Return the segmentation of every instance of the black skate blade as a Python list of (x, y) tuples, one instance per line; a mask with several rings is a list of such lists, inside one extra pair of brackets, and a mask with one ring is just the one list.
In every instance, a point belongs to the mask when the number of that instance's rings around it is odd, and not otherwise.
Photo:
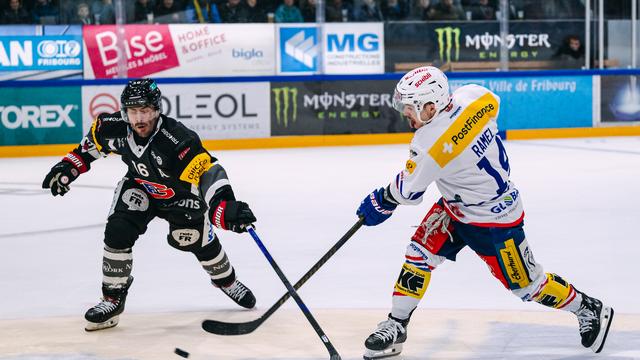
[[(591, 348), (595, 353), (600, 353), (604, 346), (614, 315), (614, 309), (609, 307), (603, 307), (602, 313), (601, 322), (604, 326), (601, 326), (600, 332)], [(606, 320), (606, 326), (604, 324)]]
[(100, 323), (87, 322), (87, 324), (85, 327), (85, 331), (90, 332), (95, 331), (102, 330), (114, 327), (118, 324), (119, 320), (119, 316), (116, 315), (110, 319), (104, 322)]

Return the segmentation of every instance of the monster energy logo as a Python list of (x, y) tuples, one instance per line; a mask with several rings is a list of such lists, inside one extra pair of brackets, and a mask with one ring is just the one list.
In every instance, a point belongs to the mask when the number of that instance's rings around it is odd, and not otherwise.
[(292, 122), (295, 122), (297, 118), (297, 103), (298, 89), (294, 87), (282, 87), (278, 88), (272, 88), (273, 95), (274, 99), (277, 124), (283, 123), (283, 125), (287, 128), (289, 120), (289, 109), (291, 106), (291, 118)]
[(453, 45), (455, 45), (455, 58), (456, 62), (459, 58), (460, 46), (460, 40), (461, 32), (460, 28), (446, 27), (442, 28), (436, 28), (435, 31), (437, 34), (437, 38), (439, 51), (440, 61), (444, 61), (444, 60), (446, 54), (446, 62), (451, 62), (451, 54)]

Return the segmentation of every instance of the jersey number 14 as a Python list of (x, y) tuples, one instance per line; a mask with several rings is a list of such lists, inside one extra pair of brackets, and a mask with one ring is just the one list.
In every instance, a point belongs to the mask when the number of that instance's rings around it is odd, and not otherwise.
[[(485, 171), (494, 178), (498, 185), (496, 192), (498, 196), (503, 194), (507, 190), (508, 186), (507, 182), (503, 179), (501, 175), (491, 164), (488, 159), (484, 155), (477, 164), (478, 169)], [(499, 136), (496, 136), (496, 143), (498, 147), (499, 153), (499, 161), (502, 168), (509, 176), (510, 168), (506, 151), (502, 142)]]

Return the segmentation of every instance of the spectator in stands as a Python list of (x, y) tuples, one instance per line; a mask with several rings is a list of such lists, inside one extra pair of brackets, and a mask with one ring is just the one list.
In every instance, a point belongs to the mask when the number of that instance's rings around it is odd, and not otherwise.
[(325, 18), (326, 22), (346, 22), (352, 20), (353, 16), (353, 10), (350, 3), (346, 2), (342, 0), (328, 0), (325, 10)]
[(185, 11), (185, 16), (188, 22), (195, 23), (221, 23), (222, 21), (218, 8), (218, 6), (215, 0), (189, 0), (186, 6)]
[(276, 9), (275, 16), (275, 23), (299, 23), (304, 21), (301, 12), (299, 8), (294, 5), (294, 0), (284, 0), (282, 4)]
[(453, 0), (441, 0), (429, 11), (429, 19), (434, 20), (465, 20), (465, 15), (461, 7), (454, 4)]
[(433, 7), (430, 0), (414, 0), (414, 4), (411, 9), (410, 20), (429, 20), (429, 15), (432, 11)]
[(241, 3), (241, 0), (227, 0), (227, 2), (221, 5), (219, 10), (221, 19), (223, 23), (243, 23), (247, 21), (248, 17), (248, 11), (245, 5)]
[(316, 20), (316, 0), (300, 0), (300, 10), (302, 15), (305, 22), (315, 22)]
[(183, 16), (182, 9), (179, 3), (178, 3), (173, 0), (161, 0), (156, 8), (154, 12), (154, 21), (161, 23), (179, 23), (183, 22)]
[(155, 6), (153, 0), (136, 0), (134, 7), (134, 16), (133, 21), (137, 23), (143, 22), (144, 23), (148, 22), (151, 18), (152, 20), (154, 15), (153, 10)]
[(94, 24), (93, 19), (91, 15), (89, 6), (86, 2), (81, 2), (76, 5), (76, 10), (74, 16), (70, 18), (69, 23), (71, 24), (75, 24), (90, 25)]
[(384, 20), (381, 10), (377, 3), (378, 0), (363, 0), (361, 5), (355, 9), (354, 14), (354, 20), (360, 22), (380, 22)]
[(0, 24), (27, 24), (31, 22), (31, 18), (27, 12), (22, 6), (20, 0), (9, 0), (8, 7), (4, 9), (0, 15)]
[(563, 43), (558, 49), (552, 58), (558, 60), (562, 61), (571, 67), (576, 67), (573, 65), (584, 65), (585, 50), (579, 37), (575, 35), (570, 35), (565, 38)]
[(495, 8), (489, 4), (489, 0), (478, 0), (475, 4), (471, 5), (469, 9), (471, 13), (471, 20), (496, 20), (495, 12)]
[(381, 5), (381, 11), (383, 15), (385, 20), (391, 21), (395, 21), (404, 20), (408, 18), (409, 14), (409, 0), (382, 0)]
[(115, 24), (115, 12), (112, 0), (95, 0), (91, 7), (91, 12), (94, 16), (95, 24)]
[(267, 15), (265, 9), (261, 6), (258, 5), (258, 0), (247, 0), (246, 4), (247, 4), (248, 17), (247, 21), (253, 23), (263, 23), (267, 22)]
[(59, 15), (58, 8), (52, 4), (49, 0), (37, 0), (32, 9), (31, 13), (33, 20), (35, 24), (57, 24), (59, 19), (58, 18)]

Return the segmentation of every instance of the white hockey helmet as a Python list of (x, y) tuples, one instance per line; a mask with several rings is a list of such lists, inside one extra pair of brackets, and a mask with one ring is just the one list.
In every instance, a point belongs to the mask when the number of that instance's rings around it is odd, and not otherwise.
[(393, 98), (393, 105), (396, 110), (402, 113), (406, 104), (412, 106), (415, 110), (418, 120), (420, 120), (420, 114), (425, 105), (432, 102), (436, 107), (437, 113), (445, 109), (450, 101), (450, 97), (448, 80), (446, 76), (442, 71), (435, 67), (429, 66), (414, 69), (405, 74), (397, 84), (395, 90)]

